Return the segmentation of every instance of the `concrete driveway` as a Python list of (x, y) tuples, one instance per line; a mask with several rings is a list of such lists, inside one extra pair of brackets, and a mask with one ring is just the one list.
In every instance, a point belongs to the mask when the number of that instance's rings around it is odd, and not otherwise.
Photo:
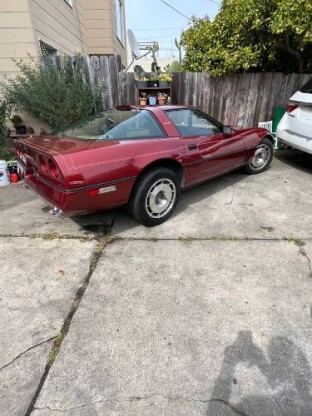
[(47, 416), (64, 414), (71, 416), (119, 415), (124, 416), (236, 416), (307, 416), (312, 414), (312, 326), (312, 264), (312, 228), (311, 213), (312, 191), (312, 157), (289, 149), (277, 153), (270, 170), (252, 177), (236, 171), (183, 194), (175, 215), (163, 225), (153, 228), (144, 228), (121, 211), (70, 219), (59, 219), (48, 214), (49, 207), (30, 191), (17, 184), (0, 189), (0, 260), (1, 268), (0, 291), (0, 416)]

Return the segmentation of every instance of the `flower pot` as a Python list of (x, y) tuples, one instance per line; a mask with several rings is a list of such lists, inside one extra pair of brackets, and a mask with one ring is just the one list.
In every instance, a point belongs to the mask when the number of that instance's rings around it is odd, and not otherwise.
[(147, 88), (148, 86), (149, 81), (135, 80), (135, 84), (137, 88)]
[(156, 97), (149, 97), (149, 105), (156, 105)]
[(165, 105), (166, 104), (166, 100), (168, 99), (165, 98), (158, 98), (158, 105)]
[(147, 104), (147, 99), (145, 98), (140, 98), (139, 101), (140, 106), (146, 106)]
[(148, 82), (148, 87), (158, 87), (159, 85), (159, 81), (157, 80), (151, 80), (149, 81)]

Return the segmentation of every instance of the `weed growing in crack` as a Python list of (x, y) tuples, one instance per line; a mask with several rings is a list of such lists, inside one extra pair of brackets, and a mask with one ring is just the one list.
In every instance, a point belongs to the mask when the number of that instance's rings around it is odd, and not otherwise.
[(305, 242), (299, 239), (290, 237), (283, 237), (283, 240), (289, 242), (293, 243), (299, 247), (301, 247), (305, 245)]
[(200, 239), (196, 237), (188, 236), (180, 236), (178, 239), (181, 241), (187, 242), (194, 241), (199, 241)]

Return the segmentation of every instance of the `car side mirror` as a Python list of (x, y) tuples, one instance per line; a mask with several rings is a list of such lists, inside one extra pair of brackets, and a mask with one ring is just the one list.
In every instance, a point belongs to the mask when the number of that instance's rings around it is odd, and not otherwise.
[(227, 135), (231, 135), (233, 133), (231, 128), (228, 126), (223, 126), (222, 131), (223, 133)]

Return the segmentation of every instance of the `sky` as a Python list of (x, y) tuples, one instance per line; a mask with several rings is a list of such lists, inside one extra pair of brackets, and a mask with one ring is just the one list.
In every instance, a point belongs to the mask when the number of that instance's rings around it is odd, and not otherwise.
[(178, 10), (181, 14), (173, 10), (161, 0), (125, 0), (126, 14), (126, 23), (127, 29), (131, 29), (134, 33), (138, 42), (150, 41), (158, 41), (160, 48), (159, 57), (166, 57), (174, 54), (177, 58), (178, 54), (175, 45), (175, 38), (179, 38), (182, 31), (187, 28), (189, 22), (187, 17), (191, 18), (194, 14), (197, 17), (203, 17), (207, 15), (213, 20), (218, 11), (221, 0), (166, 0), (166, 3)]

